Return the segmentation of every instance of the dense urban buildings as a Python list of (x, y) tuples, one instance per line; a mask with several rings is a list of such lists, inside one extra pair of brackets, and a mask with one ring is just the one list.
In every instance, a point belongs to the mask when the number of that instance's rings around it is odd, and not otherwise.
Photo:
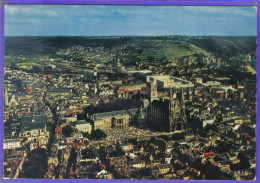
[[(31, 37), (26, 39), (29, 49), (20, 44), (23, 37), (6, 37), (7, 50), (5, 56), (4, 93), (4, 177), (9, 178), (79, 179), (123, 179), (212, 180), (251, 180), (255, 178), (256, 166), (256, 37), (211, 37), (170, 36), (166, 37), (64, 37)], [(152, 50), (155, 43), (172, 53), (182, 50), (182, 56), (168, 57)], [(209, 46), (204, 47), (208, 42), (229, 44), (228, 49), (217, 44)], [(59, 43), (66, 41), (66, 46), (60, 46)], [(47, 52), (38, 51), (46, 46)], [(244, 49), (250, 45), (254, 49)]]

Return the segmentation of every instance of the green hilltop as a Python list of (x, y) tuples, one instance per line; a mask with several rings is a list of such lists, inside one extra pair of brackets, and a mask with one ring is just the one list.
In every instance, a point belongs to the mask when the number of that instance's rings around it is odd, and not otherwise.
[(206, 52), (202, 49), (186, 41), (165, 40), (164, 40), (150, 40), (143, 43), (145, 44), (145, 48), (142, 53), (137, 57), (142, 60), (149, 58), (147, 57), (153, 57), (156, 59), (160, 59), (165, 58), (167, 59), (176, 58), (176, 59), (189, 56), (196, 54), (202, 54)]

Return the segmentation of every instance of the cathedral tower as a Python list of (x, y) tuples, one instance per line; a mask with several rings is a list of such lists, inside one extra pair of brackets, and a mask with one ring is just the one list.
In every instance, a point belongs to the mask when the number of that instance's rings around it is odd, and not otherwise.
[(8, 106), (9, 104), (9, 98), (7, 89), (6, 88), (4, 95), (4, 106)]
[(157, 80), (152, 78), (151, 78), (150, 82), (148, 86), (149, 87), (148, 92), (148, 96), (151, 103), (153, 100), (157, 100), (158, 99), (157, 88)]

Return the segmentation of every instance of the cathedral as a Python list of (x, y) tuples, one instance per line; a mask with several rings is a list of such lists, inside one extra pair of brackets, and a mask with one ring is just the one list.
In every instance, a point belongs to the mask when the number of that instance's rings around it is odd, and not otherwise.
[(7, 90), (5, 90), (4, 97), (4, 106), (7, 107), (14, 107), (18, 105), (18, 101), (19, 101), (18, 97), (16, 95), (12, 95), (10, 99), (10, 97)]
[(183, 92), (183, 88), (177, 89), (166, 89), (162, 92), (158, 92), (157, 87), (157, 82), (156, 80), (152, 80), (151, 82), (150, 80), (149, 90), (148, 94), (150, 103), (148, 107), (147, 114), (147, 123), (156, 130), (160, 131), (171, 132), (179, 130), (185, 130), (187, 127), (187, 120), (185, 110), (185, 105)]

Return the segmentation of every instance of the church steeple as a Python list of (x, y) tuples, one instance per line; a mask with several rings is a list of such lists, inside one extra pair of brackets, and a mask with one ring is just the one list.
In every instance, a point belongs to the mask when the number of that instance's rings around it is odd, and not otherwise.
[(152, 78), (153, 80), (150, 81), (149, 86), (149, 95), (148, 95), (150, 99), (150, 102), (154, 101), (152, 100), (157, 100), (158, 99), (157, 88), (157, 80)]
[(8, 90), (6, 88), (4, 95), (4, 106), (8, 106), (9, 105), (9, 101)]
[(183, 89), (182, 89), (178, 91), (178, 95), (176, 90), (174, 93), (172, 89), (170, 92), (170, 106), (169, 104), (170, 110), (169, 116), (170, 124), (170, 131), (181, 130), (183, 130), (187, 128), (187, 120), (185, 110), (185, 104), (184, 100)]
[(187, 128), (187, 119), (185, 109), (185, 103), (184, 99), (183, 88), (181, 90), (181, 114), (182, 124), (183, 122), (182, 127), (183, 129)]

